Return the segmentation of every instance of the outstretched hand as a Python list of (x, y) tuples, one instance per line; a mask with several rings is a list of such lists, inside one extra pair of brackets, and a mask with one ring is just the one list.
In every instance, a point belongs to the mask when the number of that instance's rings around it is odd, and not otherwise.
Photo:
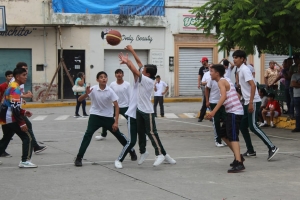
[(122, 52), (119, 54), (120, 64), (127, 64), (128, 62), (128, 55), (127, 53), (125, 57)]
[(92, 86), (87, 86), (86, 89), (86, 94), (90, 94), (92, 92), (93, 88), (91, 89), (90, 87)]
[(125, 49), (131, 52), (133, 51), (133, 47), (131, 45), (127, 45), (124, 49)]

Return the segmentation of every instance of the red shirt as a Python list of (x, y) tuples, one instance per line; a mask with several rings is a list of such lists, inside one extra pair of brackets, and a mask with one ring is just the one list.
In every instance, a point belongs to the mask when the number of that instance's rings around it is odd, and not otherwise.
[(5, 82), (1, 84), (0, 85), (0, 101), (2, 101), (3, 95), (8, 86), (8, 84), (9, 83)]
[(266, 108), (269, 109), (273, 107), (275, 111), (276, 111), (280, 114), (278, 116), (282, 115), (281, 114), (281, 111), (280, 106), (277, 100), (271, 100), (273, 101), (268, 101), (268, 104), (267, 102)]

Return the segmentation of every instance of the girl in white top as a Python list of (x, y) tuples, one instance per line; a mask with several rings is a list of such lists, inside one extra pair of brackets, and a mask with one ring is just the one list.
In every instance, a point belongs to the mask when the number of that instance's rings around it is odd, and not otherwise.
[(224, 128), (227, 131), (221, 135), (222, 138), (230, 148), (234, 154), (234, 162), (230, 164), (232, 168), (228, 170), (228, 173), (235, 173), (245, 169), (243, 162), (243, 158), (240, 153), (240, 148), (238, 135), (239, 133), (239, 127), (243, 113), (244, 115), (243, 109), (234, 86), (229, 79), (223, 77), (225, 73), (225, 69), (223, 65), (220, 64), (212, 66), (210, 72), (212, 80), (217, 81), (221, 96), (219, 101), (215, 108), (208, 114), (208, 118), (212, 118), (220, 107), (223, 105), (225, 106), (225, 110), (227, 114), (226, 120), (223, 124)]

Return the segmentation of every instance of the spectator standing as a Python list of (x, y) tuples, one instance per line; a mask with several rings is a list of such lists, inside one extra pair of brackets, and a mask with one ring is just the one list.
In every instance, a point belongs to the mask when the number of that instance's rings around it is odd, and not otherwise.
[(161, 79), (159, 75), (158, 76), (157, 74), (156, 79), (154, 86), (154, 114), (156, 118), (157, 116), (157, 105), (159, 102), (160, 109), (160, 113), (161, 117), (164, 117), (164, 106), (163, 104), (164, 100), (164, 96), (168, 90), (169, 88), (167, 84), (163, 81), (161, 81)]
[[(76, 106), (74, 118), (82, 117), (80, 114), (79, 116), (79, 109), (81, 105), (82, 105), (83, 117), (86, 117), (90, 115), (87, 115), (86, 110), (86, 102), (85, 98), (81, 103), (78, 99), (81, 95), (85, 94), (85, 92), (74, 92), (74, 94), (76, 98)], [(85, 74), (83, 72), (79, 72), (77, 75), (77, 79), (75, 81), (75, 85), (83, 87), (86, 87), (85, 80)]]
[(295, 110), (296, 128), (291, 132), (300, 132), (300, 65), (298, 65), (298, 72), (293, 74), (291, 78), (291, 87), (293, 87), (293, 93), (294, 97), (293, 97), (295, 109)]
[[(300, 63), (300, 56), (299, 54), (295, 54), (294, 56), (293, 54), (294, 65), (291, 66), (289, 70), (289, 77), (291, 78), (293, 74), (298, 73), (298, 66)], [(290, 113), (289, 113), (291, 118), (294, 119), (294, 109), (295, 111), (294, 104), (294, 93), (293, 95), (294, 90), (292, 84), (289, 91), (290, 93), (291, 102), (290, 105)]]
[(201, 84), (203, 83), (201, 81), (203, 77), (205, 72), (209, 71), (209, 69), (208, 58), (203, 56), (201, 61), (203, 65), (199, 70), (198, 77), (198, 89), (202, 88), (201, 89), (203, 97), (203, 102), (202, 106), (200, 110), (200, 114), (199, 117), (198, 122), (202, 122), (206, 113), (206, 106), (205, 89), (205, 84)]
[[(282, 68), (282, 66), (280, 66), (274, 61), (270, 61), (269, 64), (269, 68), (265, 71), (264, 78), (265, 84), (268, 89), (270, 89), (277, 90), (278, 88), (278, 80), (277, 82), (273, 82), (276, 80), (279, 73)], [(275, 66), (275, 65), (277, 65), (280, 67), (276, 69)]]

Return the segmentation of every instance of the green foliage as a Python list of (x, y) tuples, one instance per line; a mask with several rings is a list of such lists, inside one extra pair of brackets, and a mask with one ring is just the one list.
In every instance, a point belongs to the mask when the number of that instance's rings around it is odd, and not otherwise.
[(247, 54), (254, 54), (256, 49), (258, 50), (259, 54), (266, 52), (275, 54), (288, 55), (288, 47), (290, 43), (295, 51), (299, 51), (300, 47), (300, 22), (300, 0), (210, 0), (202, 6), (192, 9), (191, 13), (196, 14), (199, 20), (197, 21), (196, 25), (199, 29), (203, 29), (205, 34), (209, 35), (214, 27), (216, 32), (215, 36), (219, 41), (220, 52), (224, 50), (228, 52), (233, 48), (238, 47), (245, 50)]

